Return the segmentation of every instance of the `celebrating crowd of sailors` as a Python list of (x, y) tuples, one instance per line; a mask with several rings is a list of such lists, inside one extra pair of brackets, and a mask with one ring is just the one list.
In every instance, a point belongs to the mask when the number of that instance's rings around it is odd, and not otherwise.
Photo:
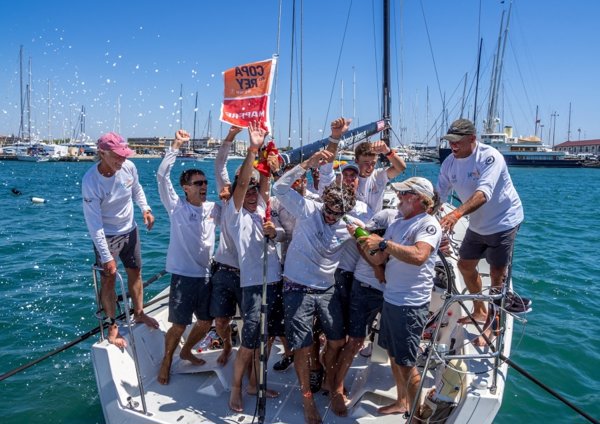
[[(340, 139), (348, 129), (351, 121), (341, 117), (332, 122), (328, 146), (297, 165), (282, 168), (273, 142), (264, 142), (268, 132), (257, 122), (250, 123), (248, 154), (231, 182), (225, 162), (233, 140), (242, 129), (232, 126), (215, 160), (215, 179), (220, 202), (207, 201), (208, 178), (200, 169), (186, 169), (178, 178), (184, 196), (179, 195), (170, 177), (179, 149), (190, 137), (185, 130), (176, 131), (174, 143), (159, 166), (157, 175), (160, 198), (170, 218), (170, 237), (165, 270), (171, 274), (168, 322), (172, 324), (166, 334), (164, 357), (158, 373), (158, 383), (168, 384), (172, 359), (187, 326), (197, 319), (178, 355), (183, 359), (202, 366), (205, 361), (191, 350), (214, 326), (224, 345), (217, 364), (226, 365), (232, 352), (231, 321), (239, 307), (242, 321), (241, 344), (234, 359), (229, 407), (236, 412), (243, 411), (243, 396), (258, 394), (257, 372), (247, 372), (258, 365), (263, 285), (266, 281), (267, 329), (270, 344), (277, 336), (286, 350), (275, 369), (284, 370), (293, 363), (298, 378), (306, 422), (322, 422), (312, 395), (321, 389), (329, 391), (332, 411), (339, 416), (348, 415), (344, 378), (365, 339), (374, 317), (380, 312), (379, 344), (389, 353), (398, 393), (397, 401), (378, 409), (381, 414), (402, 413), (408, 410), (415, 399), (420, 377), (415, 366), (421, 334), (426, 323), (433, 284), (435, 258), (442, 239), (442, 226), (450, 229), (463, 214), (473, 212), (493, 196), (494, 186), (484, 193), (484, 201), (471, 210), (458, 211), (440, 224), (434, 215), (439, 199), (431, 182), (418, 176), (391, 184), (398, 197), (398, 209), (382, 209), (386, 185), (406, 169), (405, 161), (381, 141), (360, 143), (355, 150), (355, 162), (339, 166), (337, 175), (333, 164)], [(136, 320), (156, 328), (159, 324), (142, 310), (141, 258), (138, 232), (133, 216), (133, 201), (143, 210), (145, 223), (150, 229), (154, 220), (132, 162), (126, 159), (133, 154), (122, 137), (110, 132), (98, 141), (99, 162), (86, 173), (83, 183), (84, 212), (102, 274), (101, 302), (108, 321), (108, 341), (121, 349), (127, 345), (115, 321), (115, 292), (116, 256), (126, 267)], [(522, 215), (510, 220), (511, 230), (502, 238), (512, 242)], [(454, 133), (461, 141), (477, 143), (461, 126)], [(380, 153), (388, 159), (389, 167), (375, 168)], [(451, 178), (442, 180), (446, 192), (456, 182)], [(476, 307), (477, 318), (485, 319), (486, 310)], [(267, 398), (279, 396), (276, 390), (266, 389)], [(215, 252), (215, 231), (219, 227), (219, 242)], [(499, 269), (496, 280), (500, 282), (503, 269)], [(503, 265), (496, 254), (494, 264)], [(477, 253), (470, 252), (470, 265)], [(313, 171), (311, 184), (306, 176)], [(477, 290), (476, 282), (468, 289)]]

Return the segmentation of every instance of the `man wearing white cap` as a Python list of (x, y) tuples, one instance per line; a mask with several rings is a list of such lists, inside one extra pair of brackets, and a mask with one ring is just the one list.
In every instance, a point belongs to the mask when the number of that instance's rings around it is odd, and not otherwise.
[(134, 219), (133, 206), (134, 200), (143, 213), (144, 223), (149, 231), (153, 226), (154, 218), (138, 179), (137, 169), (133, 163), (126, 159), (136, 153), (128, 147), (126, 140), (118, 134), (110, 132), (100, 137), (97, 144), (98, 148), (99, 162), (90, 168), (83, 177), (82, 185), (83, 209), (87, 226), (93, 241), (97, 265), (102, 267), (101, 280), (100, 299), (108, 325), (108, 341), (118, 347), (123, 348), (127, 346), (126, 340), (120, 335), (115, 319), (115, 306), (116, 300), (115, 287), (117, 267), (116, 256), (120, 258), (127, 272), (129, 289), (134, 305), (134, 317), (137, 322), (142, 322), (151, 327), (158, 328), (157, 321), (147, 316), (143, 310), (143, 288), (141, 274), (141, 252), (137, 225)]
[(364, 240), (363, 250), (375, 265), (385, 264), (385, 278), (386, 284), (379, 337), (379, 344), (388, 351), (398, 392), (398, 401), (378, 409), (380, 414), (402, 413), (408, 410), (416, 397), (420, 379), (415, 363), (422, 331), (427, 319), (433, 283), (436, 253), (441, 242), (441, 227), (432, 214), (438, 199), (432, 185), (426, 178), (412, 177), (402, 182), (391, 184), (399, 199), (398, 208), (403, 217), (394, 221), (387, 229), (383, 238), (375, 234), (358, 240)]
[[(467, 287), (471, 293), (481, 293), (482, 283), (477, 268), (478, 261), (485, 257), (489, 263), (492, 288), (499, 291), (507, 275), (508, 266), (511, 260), (513, 246), (517, 231), (524, 217), (521, 201), (514, 187), (503, 156), (497, 149), (476, 141), (476, 131), (473, 123), (465, 119), (458, 119), (452, 123), (447, 133), (443, 138), (448, 140), (453, 153), (445, 159), (441, 167), (437, 187), (441, 199), (445, 199), (451, 190), (455, 190), (462, 203), (457, 209), (443, 217), (440, 223), (444, 231), (452, 231), (456, 223), (462, 216), (469, 215), (469, 227), (461, 245), (458, 266)], [(483, 302), (475, 301), (472, 319), (483, 323), (487, 318), (486, 308)], [(516, 298), (512, 297), (504, 304), (507, 309), (516, 308)], [(477, 345), (486, 344), (482, 337), (473, 342)]]

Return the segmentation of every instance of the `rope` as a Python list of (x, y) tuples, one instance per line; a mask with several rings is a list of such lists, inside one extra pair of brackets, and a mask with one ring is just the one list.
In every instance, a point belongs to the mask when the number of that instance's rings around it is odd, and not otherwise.
[[(99, 326), (81, 335), (62, 346), (52, 351), (47, 353), (36, 359), (28, 363), (18, 367), (10, 371), (0, 375), (0, 382), (33, 366), (53, 356), (70, 348), (79, 343), (100, 332), (101, 328)], [(145, 282), (143, 286), (146, 287), (163, 276), (166, 272), (163, 270)], [(165, 295), (154, 299), (143, 306), (145, 307), (150, 306), (167, 297), (169, 295)], [(115, 318), (122, 319), (126, 316), (124, 312)], [(108, 328), (108, 323), (104, 323), (102, 328)]]

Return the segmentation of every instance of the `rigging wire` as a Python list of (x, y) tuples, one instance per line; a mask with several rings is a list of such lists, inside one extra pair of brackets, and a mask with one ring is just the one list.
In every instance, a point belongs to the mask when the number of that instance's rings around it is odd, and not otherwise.
[(291, 41), (290, 68), (289, 102), (288, 125), (288, 149), (292, 148), (291, 147), (291, 136), (292, 114), (292, 104), (293, 100), (292, 96), (293, 92), (293, 79), (295, 43), (295, 34), (296, 12), (296, 0), (293, 0), (292, 5), (292, 18)]
[(438, 72), (434, 54), (433, 53), (433, 49), (427, 21), (424, 10), (423, 1), (421, 0), (420, 3), (423, 18), (425, 26), (428, 42), (430, 48), (430, 52), (432, 57), (433, 64), (436, 77), (436, 80), (440, 96), (443, 101), (443, 96)]
[[(278, 66), (276, 65), (275, 69), (274, 78), (275, 82), (274, 87), (273, 99), (272, 128), (272, 132), (274, 132), (276, 121), (277, 98), (278, 88)], [(277, 27), (276, 48), (276, 58), (279, 58), (280, 52), (281, 29), (282, 13), (282, 4), (283, 0), (279, 0), (278, 23)], [(273, 139), (273, 133), (269, 136)]]
[(327, 126), (327, 123), (329, 119), (329, 114), (331, 107), (334, 91), (335, 85), (335, 81), (337, 81), (337, 77), (341, 60), (341, 57), (345, 40), (348, 28), (350, 15), (352, 8), (353, 1), (351, 0), (349, 6), (343, 33), (341, 45), (339, 51), (338, 58), (334, 75), (333, 82), (325, 118), (325, 122), (322, 127), (324, 130)]

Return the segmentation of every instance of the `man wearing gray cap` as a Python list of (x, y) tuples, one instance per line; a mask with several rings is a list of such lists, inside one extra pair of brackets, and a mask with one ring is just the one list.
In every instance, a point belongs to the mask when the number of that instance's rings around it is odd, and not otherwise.
[(440, 225), (432, 214), (438, 199), (430, 181), (421, 177), (412, 177), (402, 182), (391, 184), (398, 196), (398, 209), (402, 217), (393, 221), (386, 231), (383, 238), (375, 234), (360, 239), (366, 258), (375, 265), (385, 264), (385, 287), (378, 344), (388, 351), (397, 388), (398, 396), (396, 401), (378, 409), (379, 414), (393, 414), (406, 412), (417, 396), (420, 377), (415, 365), (422, 331), (426, 323), (433, 284), (434, 270), (436, 255), (441, 239), (441, 230)]
[[(477, 142), (475, 126), (467, 119), (459, 119), (453, 122), (444, 138), (449, 142), (452, 154), (445, 159), (441, 167), (437, 188), (441, 199), (447, 198), (451, 190), (455, 191), (462, 203), (457, 209), (443, 217), (440, 223), (443, 230), (451, 232), (461, 216), (470, 215), (469, 227), (460, 248), (458, 267), (470, 292), (479, 293), (483, 287), (477, 268), (478, 261), (485, 257), (490, 265), (490, 272), (492, 289), (500, 290), (507, 275), (508, 266), (511, 260), (515, 236), (524, 216), (521, 201), (514, 187), (503, 156), (496, 148)], [(475, 301), (472, 319), (483, 323), (487, 317), (486, 308), (483, 302)], [(485, 343), (482, 338), (477, 338), (474, 343), (481, 346)]]

